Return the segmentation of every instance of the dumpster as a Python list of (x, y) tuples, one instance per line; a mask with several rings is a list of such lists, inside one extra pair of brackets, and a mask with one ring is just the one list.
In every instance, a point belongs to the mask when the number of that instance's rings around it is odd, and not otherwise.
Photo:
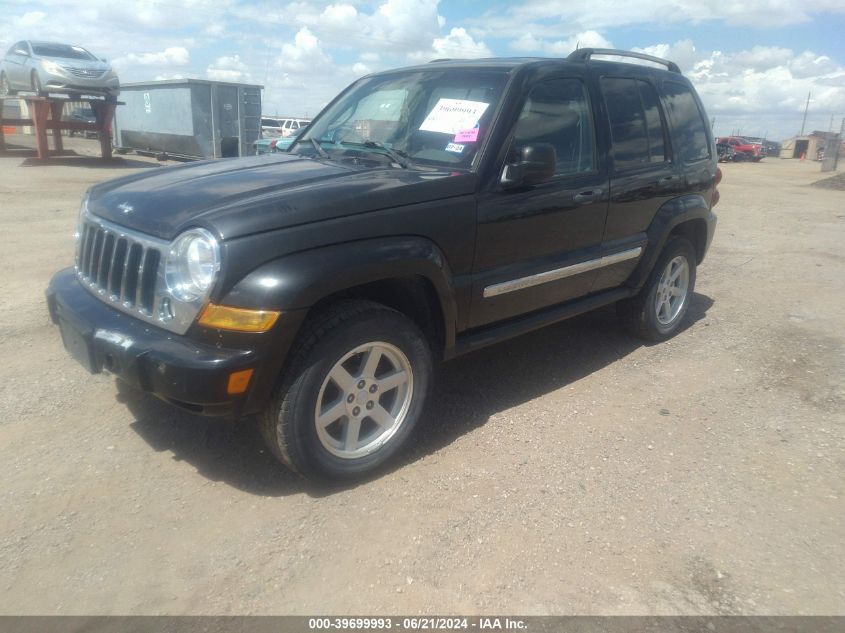
[(259, 137), (260, 127), (262, 86), (258, 85), (191, 79), (178, 79), (122, 84), (120, 97), (123, 102), (116, 110), (113, 133), (115, 149), (122, 154), (131, 150), (143, 154), (159, 155), (164, 154), (174, 158), (195, 159), (246, 156), (253, 154), (252, 144)]

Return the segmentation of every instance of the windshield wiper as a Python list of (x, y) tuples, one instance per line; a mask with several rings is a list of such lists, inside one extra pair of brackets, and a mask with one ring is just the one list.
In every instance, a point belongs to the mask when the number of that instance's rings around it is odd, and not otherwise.
[(319, 141), (312, 137), (307, 140), (309, 140), (320, 157), (324, 159), (330, 159), (329, 155), (322, 147)]
[(384, 152), (396, 163), (405, 168), (409, 168), (410, 162), (407, 158), (407, 154), (388, 147), (382, 143), (371, 140), (366, 140), (361, 144), (365, 147), (378, 149)]

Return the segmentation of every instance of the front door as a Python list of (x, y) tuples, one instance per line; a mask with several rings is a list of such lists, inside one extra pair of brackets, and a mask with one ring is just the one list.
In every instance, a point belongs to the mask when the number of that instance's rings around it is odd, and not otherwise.
[(597, 272), (590, 262), (600, 259), (601, 242), (607, 213), (608, 177), (604, 158), (597, 151), (592, 91), (585, 75), (576, 70), (564, 76), (545, 77), (531, 87), (517, 120), (513, 122), (511, 149), (505, 161), (513, 160), (520, 146), (541, 143), (551, 144), (556, 154), (555, 175), (544, 183), (511, 189), (495, 188), (479, 195), (478, 222), (470, 327), (477, 327), (560, 303), (589, 293)]
[(13, 88), (21, 89), (19, 88), (30, 89), (31, 84), (26, 63), (29, 59), (28, 47), (26, 42), (22, 41), (15, 44), (9, 51), (6, 58), (7, 63), (6, 66), (8, 76), (8, 80)]

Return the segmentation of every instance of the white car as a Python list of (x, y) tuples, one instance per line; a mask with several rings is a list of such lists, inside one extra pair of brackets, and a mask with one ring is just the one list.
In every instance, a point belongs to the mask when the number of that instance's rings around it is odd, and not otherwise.
[(283, 137), (287, 137), (298, 130), (306, 127), (310, 124), (310, 120), (294, 118), (280, 118), (262, 117), (261, 124), (262, 137), (266, 138)]
[(51, 93), (61, 93), (114, 96), (119, 94), (120, 86), (118, 77), (109, 64), (80, 46), (40, 41), (19, 41), (10, 48), (0, 63), (0, 96), (12, 95), (19, 91), (30, 91), (40, 95)]

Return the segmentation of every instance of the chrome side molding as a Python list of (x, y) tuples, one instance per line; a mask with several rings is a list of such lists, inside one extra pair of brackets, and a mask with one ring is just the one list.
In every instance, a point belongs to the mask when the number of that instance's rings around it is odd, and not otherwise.
[(483, 297), (488, 298), (527, 288), (572, 276), (640, 257), (643, 250), (642, 246), (564, 267), (488, 286), (483, 291)]

